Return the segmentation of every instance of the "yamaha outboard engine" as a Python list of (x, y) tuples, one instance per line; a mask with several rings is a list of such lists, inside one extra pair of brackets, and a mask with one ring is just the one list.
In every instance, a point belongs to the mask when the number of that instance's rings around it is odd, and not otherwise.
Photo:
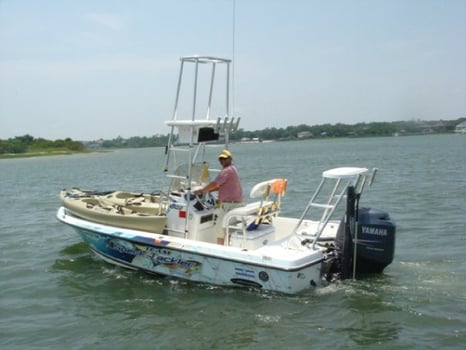
[[(339, 267), (341, 279), (352, 277), (353, 273), (353, 264), (356, 263), (355, 274), (374, 273), (380, 273), (393, 261), (395, 246), (395, 236), (396, 226), (386, 211), (372, 208), (358, 208), (359, 194), (356, 194), (353, 187), (349, 187), (347, 195), (347, 212), (339, 227), (336, 238), (335, 243), (339, 258)], [(354, 244), (356, 239), (357, 245)]]

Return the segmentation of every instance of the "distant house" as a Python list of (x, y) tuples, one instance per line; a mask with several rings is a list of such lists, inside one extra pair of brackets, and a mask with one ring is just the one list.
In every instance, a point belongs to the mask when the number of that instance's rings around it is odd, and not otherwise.
[(256, 137), (254, 138), (243, 137), (242, 139), (241, 137), (241, 143), (258, 143), (262, 142), (262, 139)]
[(465, 121), (461, 123), (457, 125), (456, 125), (455, 129), (455, 133), (457, 133), (466, 134), (466, 121)]
[(424, 133), (432, 133), (441, 129), (445, 126), (442, 120), (439, 121), (421, 121), (417, 123), (418, 128)]
[(310, 138), (313, 136), (311, 132), (309, 131), (302, 131), (297, 134), (297, 138), (299, 139), (303, 139)]

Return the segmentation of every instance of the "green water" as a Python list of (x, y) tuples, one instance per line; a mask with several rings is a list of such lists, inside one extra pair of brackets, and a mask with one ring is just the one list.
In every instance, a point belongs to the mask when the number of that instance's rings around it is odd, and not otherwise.
[(466, 136), (429, 136), (331, 140), (235, 145), (231, 147), (246, 193), (256, 183), (273, 177), (286, 177), (289, 183), (283, 206), (284, 215), (298, 216), (320, 180), (321, 171), (338, 166), (356, 166), (379, 167), (376, 183), (364, 193), (362, 205), (387, 209), (398, 225), (395, 262), (388, 267), (383, 275), (357, 281), (347, 281), (295, 296), (286, 296), (239, 289), (230, 289), (180, 282), (122, 269), (106, 263), (97, 258), (70, 228), (56, 221), (55, 213), (59, 205), (58, 192), (63, 188), (120, 189), (150, 191), (162, 188), (163, 149), (140, 149), (80, 155), (0, 160), (0, 197), (3, 203), (0, 215), (0, 349), (320, 349), (326, 347), (334, 349), (358, 348), (371, 349), (461, 349), (466, 343), (466, 201)]

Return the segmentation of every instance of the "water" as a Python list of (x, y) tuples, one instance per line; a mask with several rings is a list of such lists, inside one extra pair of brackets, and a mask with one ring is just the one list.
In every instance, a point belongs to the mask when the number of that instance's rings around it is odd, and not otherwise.
[(0, 214), (0, 349), (307, 349), (311, 348), (426, 349), (463, 348), (466, 343), (466, 238), (466, 137), (451, 135), (387, 138), (318, 140), (276, 143), (231, 145), (246, 192), (256, 183), (274, 177), (287, 177), (290, 183), (282, 206), (286, 215), (299, 215), (319, 181), (322, 171), (337, 166), (356, 166), (379, 167), (376, 183), (364, 193), (361, 204), (388, 210), (398, 225), (395, 262), (381, 275), (358, 281), (347, 281), (295, 296), (286, 296), (247, 290), (222, 288), (175, 281), (124, 269), (107, 264), (96, 257), (71, 229), (55, 221), (59, 189), (72, 187), (150, 191), (162, 187), (163, 149), (124, 150), (106, 153), (8, 160), (0, 160), (0, 194), (3, 204)]

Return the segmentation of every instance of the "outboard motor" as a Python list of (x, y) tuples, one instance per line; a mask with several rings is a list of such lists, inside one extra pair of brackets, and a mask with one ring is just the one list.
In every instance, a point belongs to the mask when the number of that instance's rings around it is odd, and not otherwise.
[[(353, 259), (356, 258), (356, 268), (355, 272), (358, 274), (371, 273), (380, 273), (393, 261), (395, 246), (395, 236), (396, 226), (386, 211), (373, 208), (358, 208), (358, 195), (354, 193), (354, 189), (350, 187), (348, 190), (348, 195), (347, 212), (338, 230), (335, 243), (339, 258), (339, 263), (340, 277), (343, 279), (352, 277), (353, 271)], [(357, 246), (354, 245), (356, 226), (357, 228)]]
[(358, 229), (356, 253), (357, 253), (357, 272), (364, 273), (380, 273), (393, 261), (395, 246), (395, 225), (390, 218), (388, 212), (373, 208), (360, 208), (358, 218)]

